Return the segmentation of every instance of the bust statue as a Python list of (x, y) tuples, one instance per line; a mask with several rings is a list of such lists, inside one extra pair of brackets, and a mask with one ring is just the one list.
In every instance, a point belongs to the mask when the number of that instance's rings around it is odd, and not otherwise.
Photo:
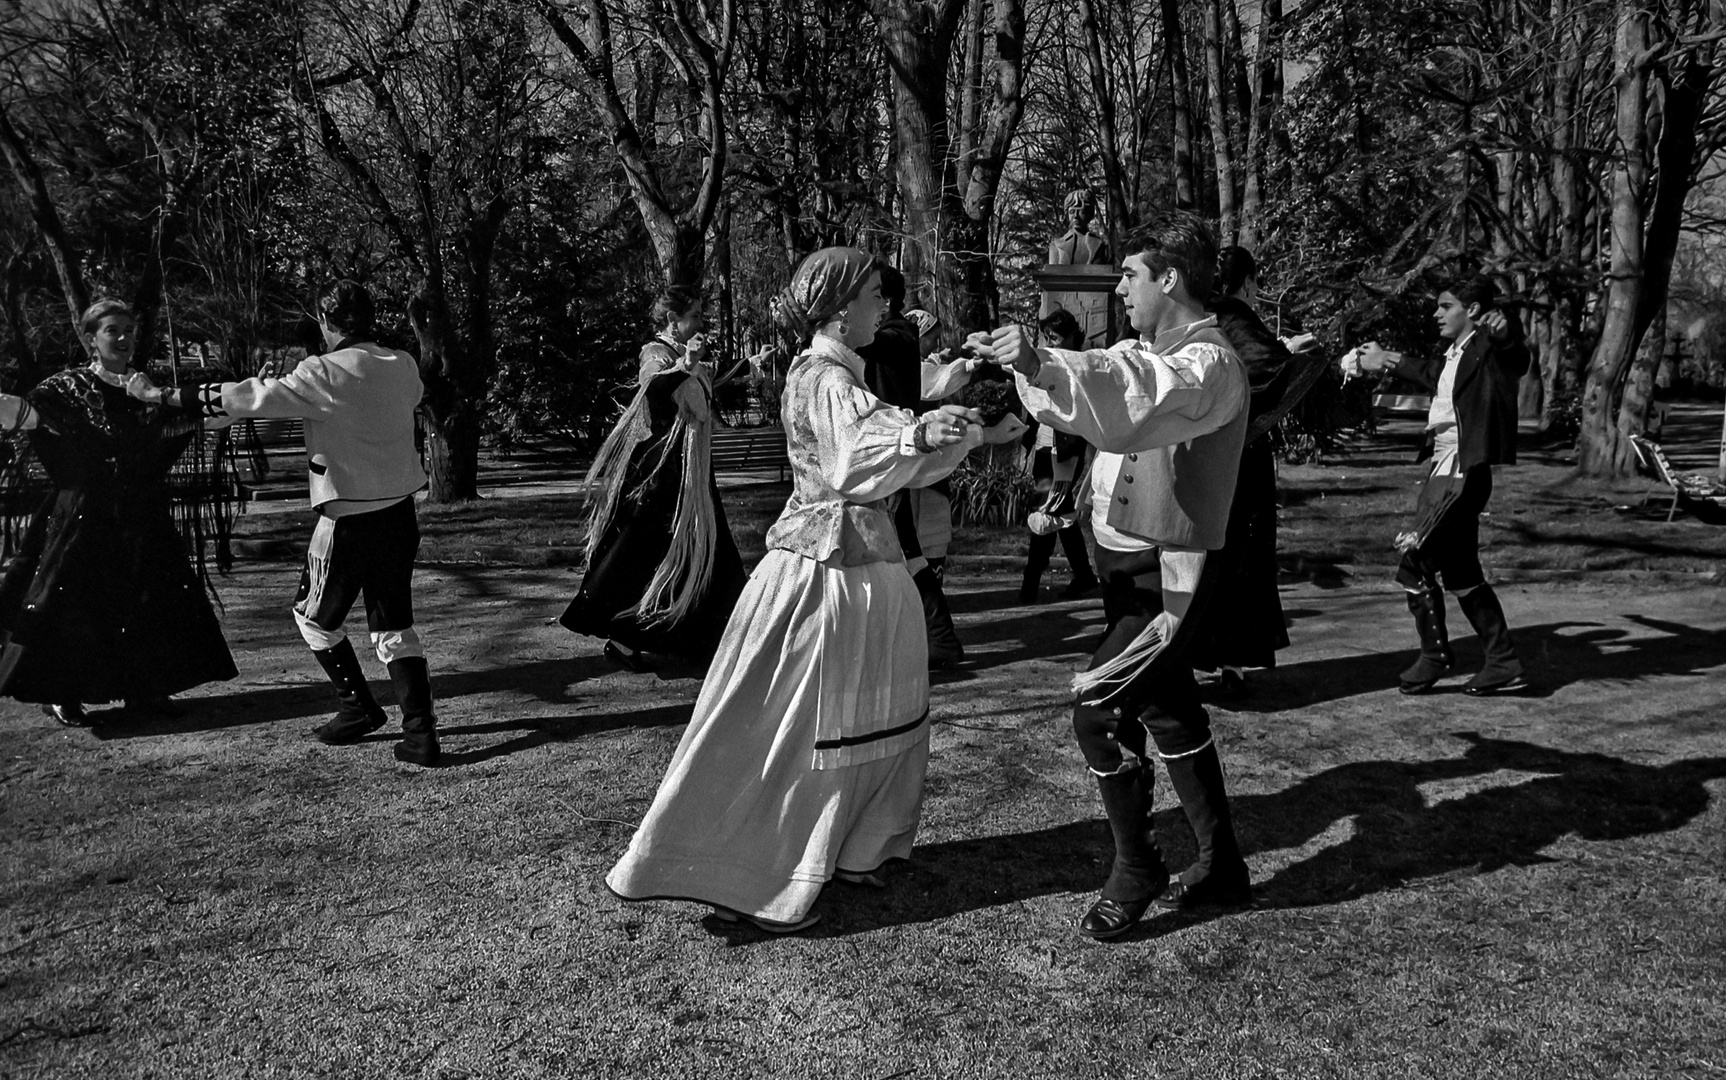
[(1069, 225), (1068, 231), (1050, 241), (1048, 263), (1056, 265), (1109, 263), (1111, 258), (1106, 240), (1090, 232), (1089, 228), (1097, 213), (1096, 197), (1088, 188), (1071, 191), (1062, 201)]
[[(1069, 229), (1049, 242), (1048, 263), (1052, 265), (1111, 264), (1112, 258), (1106, 239), (1089, 231), (1097, 213), (1096, 197), (1089, 188), (1080, 188), (1070, 192), (1063, 201)], [(1059, 307), (1073, 314), (1083, 333), (1085, 347), (1105, 347), (1110, 344), (1112, 283), (1107, 290), (1087, 292), (1044, 291), (1039, 317), (1045, 317)]]

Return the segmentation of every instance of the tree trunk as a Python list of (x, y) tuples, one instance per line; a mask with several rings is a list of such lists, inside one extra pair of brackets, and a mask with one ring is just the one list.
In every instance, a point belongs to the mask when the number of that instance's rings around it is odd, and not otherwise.
[(1611, 209), (1610, 277), (1605, 304), (1605, 324), (1590, 361), (1582, 405), (1582, 427), (1578, 444), (1579, 468), (1585, 475), (1626, 476), (1633, 470), (1633, 456), (1619, 438), (1614, 421), (1614, 399), (1636, 346), (1636, 319), (1643, 287), (1643, 207), (1639, 197), (1646, 184), (1645, 127), (1647, 73), (1643, 57), (1648, 45), (1647, 15), (1637, 0), (1617, 0), (1615, 51), (1617, 148), (1614, 161)]
[(1271, 116), (1278, 94), (1281, 49), (1280, 38), (1281, 0), (1263, 0), (1260, 7), (1256, 47), (1250, 71), (1250, 114), (1245, 156), (1246, 175), (1241, 208), (1240, 245), (1256, 252), (1263, 239), (1261, 225), (1266, 152), (1269, 139)]
[(1205, 62), (1212, 149), (1215, 162), (1220, 245), (1225, 247), (1237, 243), (1239, 227), (1235, 160), (1228, 112), (1227, 69), (1224, 62), (1222, 0), (1207, 0), (1204, 25)]
[(1115, 102), (1102, 49), (1101, 35), (1092, 0), (1077, 0), (1085, 47), (1090, 86), (1098, 108), (1099, 152), (1104, 175), (1108, 216), (1107, 231), (1111, 239), (1111, 252), (1117, 252), (1120, 237), (1131, 227), (1129, 203), (1116, 128)]
[(80, 321), (83, 312), (90, 304), (90, 295), (79, 266), (79, 256), (68, 240), (64, 226), (48, 191), (45, 177), (4, 109), (0, 106), (0, 147), (20, 188), (28, 195), (31, 214), (59, 278), (74, 334), (82, 341)]
[(1182, 209), (1193, 209), (1197, 207), (1196, 159), (1193, 151), (1193, 109), (1191, 97), (1191, 84), (1186, 57), (1185, 38), (1177, 0), (1160, 0), (1164, 41), (1171, 86), (1171, 112), (1174, 140), (1174, 185), (1176, 207)]
[(932, 300), (944, 341), (953, 345), (961, 338), (959, 328), (966, 305), (961, 298), (962, 285), (950, 259), (942, 259), (943, 223), (949, 141), (946, 86), (948, 66), (962, 6), (957, 0), (924, 3), (917, 0), (874, 0), (873, 7), (893, 78), (894, 142), (905, 221), (901, 265), (909, 292)]
[(1625, 439), (1632, 436), (1646, 433), (1654, 394), (1654, 379), (1666, 346), (1666, 312), (1663, 308), (1643, 336), (1625, 382), (1616, 424), (1618, 434)]
[[(1672, 267), (1683, 222), (1683, 206), (1694, 180), (1699, 153), (1698, 134), (1718, 64), (1713, 62), (1715, 37), (1669, 49), (1659, 73), (1659, 94), (1648, 95), (1649, 22), (1654, 16), (1635, 0), (1620, 0), (1615, 62), (1618, 73), (1617, 130), (1623, 159), (1614, 170), (1612, 218), (1612, 280), (1608, 289), (1605, 322), (1589, 368), (1578, 462), (1587, 475), (1632, 476), (1636, 464), (1623, 430), (1614, 421), (1612, 395), (1622, 382), (1644, 334), (1665, 309)], [(1715, 9), (1715, 30), (1726, 29), (1726, 15)], [(1656, 154), (1650, 171), (1647, 152), (1651, 144)]]
[(960, 179), (963, 184), (962, 213), (955, 222), (962, 234), (952, 246), (961, 267), (965, 289), (959, 329), (963, 332), (995, 326), (999, 300), (989, 233), (1000, 181), (1023, 108), (1025, 18), (1022, 0), (992, 0), (994, 31), (994, 73), (986, 120), (975, 139), (973, 155)]

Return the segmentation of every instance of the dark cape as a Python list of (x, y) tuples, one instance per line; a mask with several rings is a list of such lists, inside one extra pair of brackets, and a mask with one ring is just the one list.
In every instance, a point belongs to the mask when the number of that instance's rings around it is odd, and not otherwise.
[(40, 415), (40, 425), (30, 433), (31, 446), (51, 489), (32, 517), (0, 584), (0, 628), (13, 666), (2, 692), (21, 701), (55, 704), (94, 703), (170, 695), (205, 683), (232, 678), (238, 674), (201, 578), (189, 562), (187, 547), (173, 518), (169, 473), (200, 430), (196, 417), (137, 401), (84, 368), (51, 375), (24, 397)]
[(707, 476), (714, 526), (712, 574), (706, 591), (684, 618), (645, 625), (637, 610), (656, 571), (670, 550), (683, 470), (683, 447), (672, 431), (679, 413), (672, 395), (689, 375), (681, 370), (652, 375), (644, 394), (649, 432), (631, 451), (619, 503), (603, 530), (577, 594), (558, 621), (575, 633), (614, 640), (633, 650), (670, 655), (703, 662), (711, 658), (748, 577), (732, 538), (712, 470)]
[[(1244, 445), (1223, 548), (1210, 554), (1218, 575), (1203, 626), (1190, 654), (1194, 668), (1209, 671), (1219, 666), (1274, 668), (1276, 652), (1289, 644), (1284, 614), (1280, 602), (1276, 553), (1276, 470), (1270, 435), (1266, 432)], [(1219, 297), (1209, 307), (1246, 368), (1251, 389), (1249, 421), (1275, 410), (1289, 390), (1293, 356), (1248, 304), (1234, 297)]]

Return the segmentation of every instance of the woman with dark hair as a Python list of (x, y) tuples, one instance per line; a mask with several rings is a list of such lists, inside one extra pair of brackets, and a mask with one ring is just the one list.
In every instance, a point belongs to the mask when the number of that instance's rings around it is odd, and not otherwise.
[(778, 301), (780, 315), (807, 343), (788, 373), (781, 408), (795, 484), (783, 514), (767, 533), (767, 551), (734, 610), (682, 740), (630, 848), (606, 878), (610, 888), (627, 900), (688, 899), (713, 905), (722, 920), (744, 919), (769, 932), (794, 932), (815, 923), (811, 908), (829, 878), (880, 886), (879, 869), (887, 860), (908, 857), (918, 824), (928, 745), (928, 676), (922, 608), (887, 509), (888, 495), (944, 477), (981, 441), (976, 412), (952, 404), (922, 415), (886, 405), (866, 388), (858, 347), (870, 343), (885, 312), (877, 260), (854, 248), (827, 248), (805, 259)]
[(1245, 668), (1274, 668), (1276, 652), (1289, 644), (1279, 593), (1276, 554), (1276, 470), (1267, 417), (1286, 412), (1294, 357), (1287, 344), (1271, 331), (1256, 311), (1257, 265), (1249, 250), (1232, 246), (1221, 251), (1214, 295), (1208, 306), (1245, 367), (1250, 384), (1249, 437), (1242, 450), (1224, 547), (1213, 555), (1217, 579), (1212, 606), (1191, 654), (1195, 669), (1219, 672), (1220, 686), (1231, 695), (1245, 691)]
[(93, 303), (79, 321), (90, 364), (51, 375), (23, 397), (0, 395), (0, 430), (11, 434), (24, 429), (53, 489), (33, 517), (0, 587), (0, 634), (7, 643), (0, 657), (0, 686), (14, 699), (40, 703), (62, 724), (81, 727), (93, 721), (83, 706), (122, 699), (130, 711), (172, 713), (171, 694), (238, 674), (214, 613), (173, 519), (167, 476), (200, 427), (197, 418), (128, 397), (127, 382), (145, 377), (131, 368), (137, 321), (131, 307), (115, 299)]
[(363, 595), (371, 643), (379, 661), (385, 664), (402, 713), (402, 738), (392, 751), (399, 761), (430, 766), (440, 759), (429, 667), (414, 621), (411, 579), (420, 538), (413, 497), (427, 482), (415, 444), (415, 415), (424, 390), (415, 357), (373, 341), (375, 308), (369, 291), (358, 282), (342, 279), (321, 292), (315, 308), (326, 353), (305, 357), (291, 373), (163, 391), (141, 382), (128, 388), (139, 399), (198, 408), (210, 423), (231, 423), (244, 417), (304, 420), (310, 501), (317, 518), (292, 611), (300, 633), (337, 692), (338, 712), (311, 733), (325, 745), (353, 745), (388, 721), (375, 699), (343, 626), (352, 605)]
[(1463, 686), (1466, 694), (1481, 696), (1522, 691), (1529, 687), (1513, 644), (1505, 614), (1479, 560), (1478, 520), (1492, 493), (1493, 466), (1515, 464), (1518, 383), (1532, 362), (1518, 322), (1499, 307), (1497, 288), (1488, 278), (1472, 277), (1453, 284), (1438, 295), (1434, 313), (1440, 336), (1451, 344), (1443, 355), (1424, 364), (1407, 365), (1402, 356), (1369, 343), (1343, 361), (1345, 370), (1391, 371), (1434, 390), (1425, 439), (1418, 459), (1433, 462), (1418, 499), (1414, 526), (1396, 539), (1403, 556), (1396, 575), (1417, 626), (1421, 650), (1414, 663), (1401, 673), (1399, 690), (1405, 694), (1424, 694), (1455, 665), (1446, 627), (1444, 589), (1449, 588), (1478, 636), (1484, 656), (1483, 668)]
[(660, 333), (641, 349), (637, 393), (601, 448), (587, 476), (589, 503), (586, 537), (587, 568), (579, 591), (560, 618), (561, 625), (577, 633), (607, 639), (605, 655), (630, 671), (648, 670), (647, 653), (670, 654), (701, 663), (710, 658), (747, 576), (730, 533), (710, 463), (713, 375), (708, 363), (701, 295), (691, 287), (671, 286), (657, 299), (653, 311)]

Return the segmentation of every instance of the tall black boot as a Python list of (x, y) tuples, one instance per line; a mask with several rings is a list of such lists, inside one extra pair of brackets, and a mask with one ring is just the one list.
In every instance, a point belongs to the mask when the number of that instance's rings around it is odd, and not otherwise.
[(382, 727), (387, 721), (387, 715), (374, 699), (350, 641), (344, 638), (337, 646), (326, 650), (313, 650), (313, 655), (337, 690), (339, 707), (335, 715), (313, 731), (315, 737), (329, 745), (352, 744), (364, 736)]
[(1019, 599), (1021, 604), (1037, 603), (1041, 577), (1048, 567), (1054, 544), (1052, 538), (1047, 536), (1032, 534), (1028, 548)]
[(1490, 585), (1483, 584), (1467, 592), (1458, 594), (1459, 605), (1475, 630), (1484, 652), (1484, 667), (1463, 687), (1467, 694), (1478, 696), (1523, 690), (1528, 686), (1520, 661), (1516, 655), (1505, 615), (1496, 594)]
[(390, 661), (387, 666), (402, 714), (403, 739), (394, 749), (397, 760), (427, 766), (434, 765), (440, 756), (428, 666), (423, 657), (406, 657)]
[(964, 657), (964, 650), (957, 635), (937, 571), (933, 566), (926, 566), (913, 577), (923, 603), (928, 643), (928, 658), (931, 669), (959, 663)]
[(1063, 593), (1064, 597), (1070, 599), (1079, 597), (1097, 588), (1100, 583), (1092, 568), (1087, 547), (1081, 530), (1076, 524), (1063, 529), (1058, 533), (1063, 550), (1069, 563), (1071, 578)]
[(1153, 832), (1152, 813), (1154, 773), (1150, 767), (1096, 777), (1114, 840), (1114, 862), (1100, 896), (1080, 922), (1080, 932), (1097, 939), (1112, 938), (1126, 932), (1139, 919), (1168, 883), (1169, 875)]
[(1415, 619), (1421, 644), (1421, 652), (1415, 663), (1401, 673), (1399, 689), (1404, 694), (1420, 694), (1431, 688), (1455, 663), (1446, 628), (1443, 592), (1435, 586), (1423, 592), (1406, 594), (1408, 609)]
[(1207, 906), (1240, 906), (1251, 902), (1250, 877), (1233, 829), (1232, 816), (1217, 751), (1213, 743), (1195, 754), (1163, 759), (1197, 843), (1198, 856), (1193, 864), (1179, 875), (1157, 899), (1158, 906), (1171, 910), (1186, 910)]

